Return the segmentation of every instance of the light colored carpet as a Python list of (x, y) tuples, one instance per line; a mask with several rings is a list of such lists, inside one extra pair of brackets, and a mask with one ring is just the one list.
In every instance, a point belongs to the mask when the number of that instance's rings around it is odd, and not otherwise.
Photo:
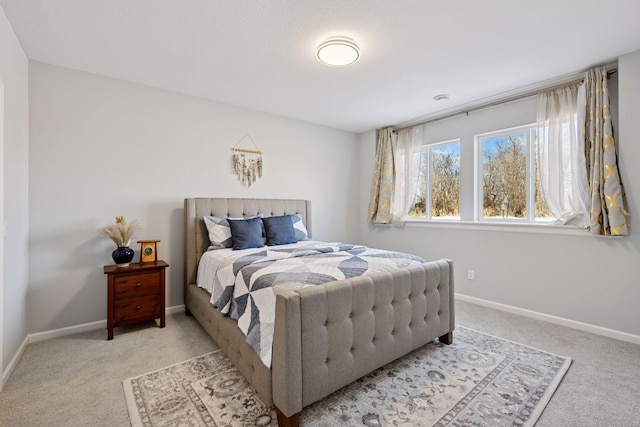
[[(218, 349), (193, 318), (177, 313), (167, 316), (167, 328), (159, 329), (152, 323), (115, 329), (115, 340), (106, 341), (106, 330), (86, 332), (28, 345), (23, 355), (0, 395), (0, 426), (55, 427), (59, 426), (124, 427), (130, 426), (122, 385), (125, 379), (195, 357)], [(458, 323), (549, 352), (572, 357), (572, 364), (535, 427), (623, 427), (640, 426), (640, 346), (520, 316), (514, 315), (465, 302), (456, 301), (456, 319)]]
[[(301, 426), (367, 426), (390, 425), (421, 426), (533, 426), (569, 367), (570, 359), (552, 354), (466, 328), (458, 327), (453, 345), (429, 344), (353, 383), (303, 410), (301, 416)], [(171, 425), (216, 426), (277, 425), (275, 411), (259, 399), (238, 371), (219, 350), (168, 367), (125, 380), (123, 385), (133, 427), (147, 427)]]

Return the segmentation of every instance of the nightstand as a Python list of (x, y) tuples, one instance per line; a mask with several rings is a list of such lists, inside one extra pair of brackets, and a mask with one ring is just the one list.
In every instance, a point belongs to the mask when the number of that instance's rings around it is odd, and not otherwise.
[(104, 266), (104, 272), (108, 277), (108, 340), (113, 339), (113, 328), (160, 318), (160, 328), (165, 328), (165, 270), (169, 265), (165, 262), (160, 260), (151, 262), (139, 263), (132, 263), (126, 267), (119, 267), (115, 265)]

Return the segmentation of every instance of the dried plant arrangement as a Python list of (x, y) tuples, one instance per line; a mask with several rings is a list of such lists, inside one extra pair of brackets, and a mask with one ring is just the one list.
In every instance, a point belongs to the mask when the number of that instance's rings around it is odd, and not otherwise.
[[(243, 185), (250, 187), (257, 179), (262, 177), (262, 170), (263, 164), (262, 157), (262, 153), (248, 133), (232, 148), (232, 165), (234, 172)], [(256, 149), (252, 149), (238, 148), (236, 147), (246, 139), (251, 142)]]
[(128, 223), (123, 216), (116, 216), (114, 224), (108, 226), (103, 229), (103, 234), (111, 239), (115, 243), (117, 247), (128, 247), (134, 233), (140, 229), (139, 223), (135, 220)]
[(256, 179), (262, 177), (262, 160), (261, 153), (252, 151), (253, 152), (247, 153), (251, 150), (233, 149), (232, 159), (232, 163), (234, 171), (243, 185), (250, 186), (256, 181)]

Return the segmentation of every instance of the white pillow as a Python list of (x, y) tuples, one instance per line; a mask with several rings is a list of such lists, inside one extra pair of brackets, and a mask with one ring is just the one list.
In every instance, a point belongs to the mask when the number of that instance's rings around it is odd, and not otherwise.
[(217, 249), (228, 248), (232, 247), (232, 239), (231, 230), (228, 221), (224, 218), (220, 218), (212, 216), (203, 216), (205, 224), (208, 231), (208, 234), (211, 245), (208, 249), (210, 250)]
[(302, 220), (302, 214), (296, 214), (292, 216), (292, 220), (296, 238), (298, 241), (305, 240), (309, 240), (308, 232)]

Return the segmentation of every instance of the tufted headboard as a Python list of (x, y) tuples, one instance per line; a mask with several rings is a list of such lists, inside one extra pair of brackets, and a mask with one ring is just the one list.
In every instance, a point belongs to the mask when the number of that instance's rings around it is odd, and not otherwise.
[(185, 248), (184, 259), (184, 273), (185, 287), (196, 282), (197, 269), (200, 257), (207, 249), (210, 244), (207, 231), (204, 223), (203, 216), (208, 215), (224, 218), (228, 217), (239, 218), (261, 214), (265, 216), (271, 216), (300, 214), (311, 238), (312, 234), (311, 225), (311, 202), (307, 200), (283, 199), (255, 199), (233, 198), (185, 198), (184, 203)]

